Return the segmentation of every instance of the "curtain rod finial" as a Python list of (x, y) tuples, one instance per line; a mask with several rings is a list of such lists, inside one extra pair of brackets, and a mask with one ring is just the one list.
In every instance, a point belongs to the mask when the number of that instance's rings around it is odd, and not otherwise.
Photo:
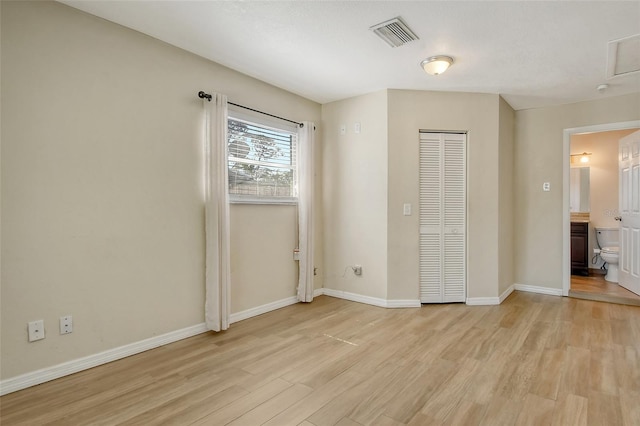
[(203, 91), (199, 91), (198, 93), (198, 97), (202, 99), (206, 99), (210, 102), (212, 99), (212, 95), (208, 94)]

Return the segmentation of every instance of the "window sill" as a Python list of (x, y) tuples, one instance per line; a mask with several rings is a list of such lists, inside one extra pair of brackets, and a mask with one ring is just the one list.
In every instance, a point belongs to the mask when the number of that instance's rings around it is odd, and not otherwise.
[(246, 197), (230, 195), (229, 200), (230, 204), (246, 204), (269, 205), (298, 205), (298, 198), (276, 198), (254, 197)]

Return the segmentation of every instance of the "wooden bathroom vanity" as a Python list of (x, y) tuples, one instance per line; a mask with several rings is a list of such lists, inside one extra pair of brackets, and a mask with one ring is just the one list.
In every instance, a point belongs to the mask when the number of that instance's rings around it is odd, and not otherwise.
[(588, 259), (588, 222), (571, 222), (571, 274), (576, 275), (589, 276)]

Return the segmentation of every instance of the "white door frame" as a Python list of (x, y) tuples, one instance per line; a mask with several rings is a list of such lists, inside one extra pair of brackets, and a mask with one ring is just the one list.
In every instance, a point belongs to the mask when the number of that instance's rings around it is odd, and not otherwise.
[(593, 133), (640, 128), (640, 120), (634, 121), (604, 124), (564, 129), (563, 134), (563, 218), (563, 254), (562, 258), (563, 276), (563, 296), (568, 296), (570, 287), (571, 268), (570, 265), (570, 171), (570, 146), (571, 136), (575, 134), (588, 133)]

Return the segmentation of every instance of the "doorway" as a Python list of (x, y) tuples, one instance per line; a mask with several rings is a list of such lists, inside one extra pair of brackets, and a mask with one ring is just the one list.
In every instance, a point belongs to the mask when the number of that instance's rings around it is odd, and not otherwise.
[[(640, 297), (615, 284), (604, 280), (604, 273), (607, 266), (597, 254), (599, 248), (595, 228), (604, 229), (618, 227), (614, 219), (618, 214), (617, 142), (620, 138), (640, 127), (640, 121), (634, 121), (568, 129), (564, 130), (564, 159), (563, 205), (564, 209), (563, 226), (563, 295), (588, 299), (640, 305)], [(576, 250), (575, 243), (581, 240), (574, 234), (581, 224), (588, 236), (584, 243), (586, 267), (576, 272), (574, 256), (584, 249)], [(577, 184), (569, 177), (590, 174), (586, 181), (591, 187), (591, 193), (587, 187), (587, 203), (582, 202), (576, 196)], [(579, 161), (584, 153), (590, 154), (587, 164)], [(576, 168), (582, 169), (578, 174)], [(582, 195), (586, 194), (583, 187)]]

